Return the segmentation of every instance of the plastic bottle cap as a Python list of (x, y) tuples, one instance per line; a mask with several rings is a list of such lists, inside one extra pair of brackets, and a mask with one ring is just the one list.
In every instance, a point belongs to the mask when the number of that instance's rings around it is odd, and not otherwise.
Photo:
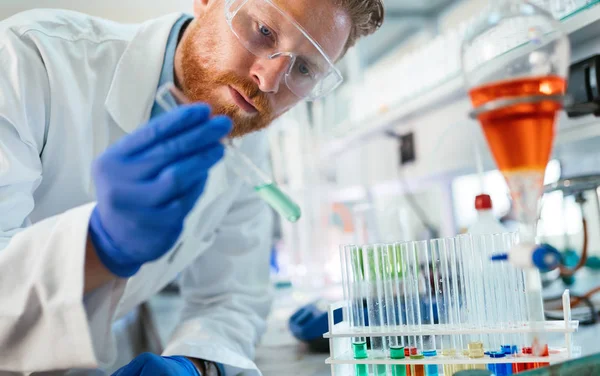
[(390, 349), (390, 355), (392, 359), (405, 359), (405, 348), (402, 346), (397, 346), (399, 347), (392, 346)]
[(475, 206), (476, 210), (487, 210), (492, 209), (492, 201), (490, 196), (486, 194), (482, 194), (475, 197)]
[(418, 349), (415, 347), (411, 347), (409, 348), (410, 354), (411, 355), (417, 355), (418, 353)]
[(510, 354), (512, 353), (512, 349), (511, 345), (502, 345), (501, 348), (503, 353), (506, 354)]
[(427, 357), (432, 357), (437, 356), (437, 351), (435, 350), (424, 350), (423, 353), (424, 356)]
[(490, 357), (493, 358), (503, 358), (507, 355), (503, 352), (490, 352)]

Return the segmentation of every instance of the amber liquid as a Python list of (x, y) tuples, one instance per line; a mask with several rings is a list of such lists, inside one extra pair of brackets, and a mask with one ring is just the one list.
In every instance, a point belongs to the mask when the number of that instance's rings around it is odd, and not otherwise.
[[(540, 101), (536, 103), (521, 103), (484, 113), (478, 117), (489, 146), (499, 168), (502, 172), (529, 171), (544, 171), (549, 160), (555, 134), (555, 122), (557, 113), (562, 107), (561, 103), (550, 99)], [(526, 78), (502, 81), (474, 88), (469, 93), (474, 107), (478, 107), (488, 102), (502, 98), (564, 94), (566, 89), (566, 80), (560, 77), (551, 75), (549, 76)]]

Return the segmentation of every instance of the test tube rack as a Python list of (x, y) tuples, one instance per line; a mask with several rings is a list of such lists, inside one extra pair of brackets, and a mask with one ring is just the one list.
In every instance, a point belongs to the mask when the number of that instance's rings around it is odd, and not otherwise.
[[(572, 335), (578, 328), (578, 321), (571, 320), (570, 294), (567, 289), (562, 296), (564, 321), (530, 322), (530, 305), (543, 309), (541, 305), (526, 296), (524, 272), (507, 263), (501, 264), (491, 262), (491, 254), (505, 251), (519, 240), (516, 234), (468, 235), (427, 241), (340, 247), (344, 299), (329, 306), (329, 332), (323, 336), (330, 341), (330, 356), (327, 360), (333, 376), (404, 375), (404, 368), (410, 376), (440, 375), (449, 376), (460, 370), (511, 367), (518, 372), (568, 360), (579, 355), (580, 349), (573, 345)], [(535, 356), (526, 351), (532, 333), (553, 336), (552, 344), (556, 347), (547, 347), (544, 356)], [(334, 323), (334, 311), (342, 309), (342, 322)], [(501, 348), (518, 346), (518, 351), (504, 352)]]
[[(349, 304), (345, 301), (341, 301), (330, 304), (328, 314), (330, 330), (323, 336), (330, 341), (330, 357), (326, 359), (326, 363), (331, 365), (331, 376), (349, 376), (355, 374), (354, 365), (423, 365), (434, 364), (442, 366), (446, 364), (470, 364), (517, 363), (555, 363), (562, 362), (577, 356), (580, 351), (573, 343), (572, 335), (578, 328), (578, 321), (570, 320), (571, 316), (570, 298), (569, 289), (563, 293), (563, 315), (568, 320), (556, 321), (548, 321), (544, 323), (544, 333), (564, 333), (564, 347), (550, 349), (549, 356), (542, 357), (526, 356), (521, 355), (502, 359), (495, 359), (488, 357), (475, 359), (460, 355), (453, 357), (437, 356), (430, 359), (426, 358), (417, 360), (406, 358), (401, 360), (369, 357), (365, 359), (355, 359), (351, 347), (352, 337), (376, 337), (399, 336), (432, 335), (463, 335), (467, 334), (510, 333), (526, 334), (531, 331), (527, 323), (523, 323), (522, 328), (504, 329), (491, 328), (457, 329), (442, 324), (423, 326), (417, 328), (406, 325), (392, 330), (388, 328), (374, 327), (353, 328), (349, 326), (346, 308)], [(334, 312), (342, 308), (344, 320), (336, 324), (333, 322)]]

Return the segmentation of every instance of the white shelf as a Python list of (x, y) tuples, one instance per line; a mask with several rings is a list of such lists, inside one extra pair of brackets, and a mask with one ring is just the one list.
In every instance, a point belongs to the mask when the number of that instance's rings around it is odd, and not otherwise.
[[(320, 156), (324, 160), (334, 157), (363, 143), (371, 138), (395, 127), (403, 120), (412, 117), (418, 116), (430, 109), (444, 104), (466, 99), (466, 93), (461, 76), (457, 71), (454, 75), (434, 86), (414, 95), (412, 99), (394, 106), (388, 112), (381, 114), (373, 114), (373, 119), (362, 121), (359, 127), (355, 122), (349, 121), (342, 124), (337, 128), (344, 130), (354, 129), (344, 136), (331, 141), (325, 144)], [(600, 5), (596, 4), (588, 9), (581, 11), (562, 21), (563, 29), (569, 36), (572, 47), (591, 39), (600, 37)], [(511, 57), (519, 53), (523, 54), (528, 52), (528, 48), (521, 48), (510, 52)]]
[[(333, 330), (324, 334), (324, 338), (339, 337), (370, 337), (393, 336), (402, 336), (445, 335), (484, 334), (499, 333), (504, 333), (508, 334), (513, 333), (529, 333), (533, 331), (526, 322), (520, 326), (509, 328), (492, 327), (470, 328), (459, 328), (452, 326), (440, 324), (432, 325), (410, 326), (407, 325), (396, 328), (382, 327), (362, 327), (350, 328), (346, 321), (338, 324), (334, 325)], [(546, 321), (544, 324), (544, 332), (553, 333), (572, 333), (578, 330), (579, 321), (571, 321), (567, 323), (564, 321)]]

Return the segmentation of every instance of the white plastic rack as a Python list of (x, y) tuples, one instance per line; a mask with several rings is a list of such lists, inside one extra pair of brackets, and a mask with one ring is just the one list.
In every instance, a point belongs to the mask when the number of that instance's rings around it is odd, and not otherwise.
[[(550, 347), (549, 356), (539, 357), (521, 354), (498, 359), (487, 356), (483, 358), (474, 359), (461, 354), (454, 357), (443, 356), (429, 357), (422, 359), (413, 359), (407, 358), (399, 360), (381, 357), (370, 356), (365, 359), (355, 359), (352, 350), (352, 337), (361, 337), (418, 336), (434, 335), (439, 336), (446, 335), (455, 336), (475, 334), (506, 333), (528, 333), (532, 331), (528, 323), (523, 323), (510, 327), (482, 327), (458, 328), (443, 324), (423, 325), (419, 328), (415, 326), (405, 325), (394, 327), (350, 327), (348, 319), (347, 302), (341, 301), (330, 305), (328, 314), (330, 331), (323, 335), (330, 340), (330, 357), (326, 359), (326, 363), (331, 365), (331, 372), (333, 376), (350, 376), (355, 374), (355, 365), (385, 365), (474, 364), (527, 363), (555, 363), (565, 361), (579, 355), (581, 349), (573, 345), (572, 334), (578, 330), (579, 322), (571, 319), (570, 294), (566, 289), (562, 296), (564, 321), (544, 321), (543, 333), (564, 333), (564, 344), (559, 347)], [(334, 324), (334, 310), (343, 309), (343, 322)], [(437, 351), (441, 355), (441, 348)]]

